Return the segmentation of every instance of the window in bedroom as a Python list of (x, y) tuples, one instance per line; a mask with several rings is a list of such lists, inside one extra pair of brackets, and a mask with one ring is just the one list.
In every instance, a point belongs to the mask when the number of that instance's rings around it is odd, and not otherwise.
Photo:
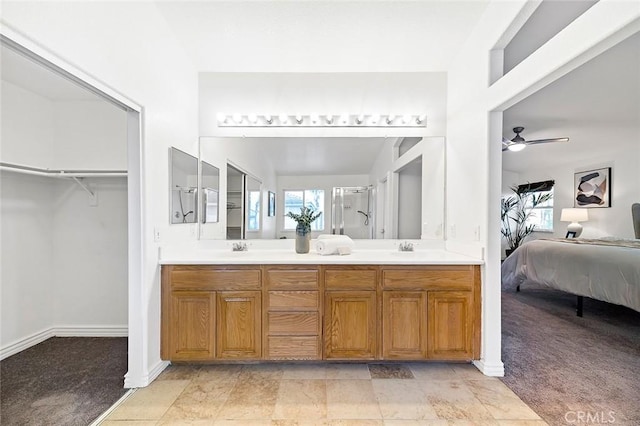
[[(307, 189), (305, 190), (284, 190), (284, 213), (285, 217), (284, 222), (284, 230), (295, 230), (297, 224), (294, 220), (286, 216), (288, 212), (300, 213), (300, 209), (304, 206), (312, 208), (317, 212), (324, 212), (324, 190), (318, 189)], [(323, 231), (325, 226), (324, 223), (324, 214), (321, 214), (315, 221), (311, 223), (311, 231)]]
[[(553, 232), (553, 192), (554, 180), (523, 184), (518, 186), (518, 192), (527, 194), (525, 208), (532, 213), (526, 221), (526, 225), (535, 225), (535, 232)], [(550, 194), (549, 200), (532, 207), (532, 201), (534, 197), (539, 197), (544, 194)]]

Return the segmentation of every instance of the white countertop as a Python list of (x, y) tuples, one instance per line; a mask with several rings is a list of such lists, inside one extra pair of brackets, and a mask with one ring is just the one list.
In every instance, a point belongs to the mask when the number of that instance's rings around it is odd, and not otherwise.
[(401, 252), (396, 249), (384, 249), (356, 248), (350, 255), (320, 255), (312, 248), (308, 254), (297, 254), (293, 248), (281, 249), (263, 249), (250, 247), (248, 251), (242, 252), (234, 252), (229, 249), (186, 247), (167, 247), (160, 250), (160, 264), (182, 265), (223, 264), (344, 264), (407, 265), (437, 265), (484, 264), (482, 259), (448, 251), (443, 249), (421, 249), (411, 252)]

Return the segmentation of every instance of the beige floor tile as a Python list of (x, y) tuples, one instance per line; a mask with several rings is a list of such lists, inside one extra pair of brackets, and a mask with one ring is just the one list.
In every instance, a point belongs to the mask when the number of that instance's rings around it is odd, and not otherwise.
[(540, 420), (540, 417), (530, 408), (514, 393), (501, 381), (479, 380), (467, 380), (466, 384), (476, 397), (487, 409), (495, 419), (534, 420)]
[(543, 420), (499, 420), (498, 423), (499, 426), (542, 426), (549, 425)]
[(326, 380), (327, 394), (327, 418), (332, 419), (382, 419), (379, 406), (374, 393), (371, 380)]
[(286, 366), (285, 366), (283, 374), (282, 379), (326, 379), (326, 371), (327, 367), (323, 364), (291, 364)]
[(273, 416), (273, 419), (325, 419), (327, 414), (326, 393), (326, 384), (324, 380), (287, 380), (283, 379), (280, 383), (278, 394)]
[(156, 380), (190, 380), (197, 376), (197, 374), (201, 367), (200, 365), (172, 364), (167, 367), (157, 378)]
[(423, 386), (423, 390), (426, 394), (429, 401), (435, 410), (439, 418), (447, 420), (471, 420), (475, 421), (484, 420), (494, 420), (489, 412), (485, 407), (475, 396), (467, 386), (463, 380), (451, 380), (449, 381), (426, 381), (420, 382)]
[(195, 381), (207, 381), (225, 379), (234, 378), (238, 378), (244, 367), (244, 365), (230, 364), (228, 365), (204, 365), (200, 367), (193, 379)]
[(202, 381), (192, 381), (185, 389), (167, 411), (161, 420), (164, 421), (215, 419), (222, 406), (228, 399), (238, 380), (237, 376), (233, 377), (226, 377), (216, 380)]
[(375, 379), (371, 381), (378, 402), (383, 419), (438, 419), (436, 412), (427, 399), (426, 395), (422, 389), (422, 384), (416, 380), (406, 379)]
[(481, 380), (479, 379), (498, 381), (498, 378), (484, 375), (477, 367), (472, 364), (460, 364), (452, 363), (450, 365), (452, 369), (458, 378), (473, 380)]
[(159, 420), (184, 390), (190, 382), (189, 380), (161, 380), (152, 382), (149, 386), (139, 389), (128, 398), (111, 413), (106, 420)]
[(261, 377), (252, 373), (248, 376), (240, 377), (236, 385), (218, 413), (216, 420), (271, 420), (277, 399), (279, 387), (279, 380), (274, 380)]
[(272, 426), (272, 420), (255, 420), (257, 419), (242, 420), (234, 419), (236, 420), (221, 419), (215, 421), (214, 424), (216, 426)]
[(107, 420), (100, 423), (100, 426), (154, 426), (158, 425), (158, 421), (150, 420), (142, 420), (138, 421), (134, 420)]
[(272, 420), (271, 426), (328, 426), (330, 421), (326, 419), (315, 419), (317, 420), (311, 418), (307, 419), (280, 419)]
[(326, 424), (329, 426), (383, 426), (384, 424), (382, 420), (368, 419), (360, 419), (356, 420), (352, 419), (337, 419), (335, 420), (331, 420)]
[(411, 363), (407, 365), (411, 370), (416, 380), (451, 380), (457, 378), (450, 364), (436, 363)]
[(430, 419), (430, 420), (384, 420), (384, 426), (498, 426), (497, 421), (493, 420), (435, 420)]
[(275, 363), (271, 364), (255, 364), (245, 365), (239, 375), (240, 381), (249, 381), (261, 379), (274, 380), (280, 380), (283, 376), (286, 364), (280, 364)]
[(371, 378), (367, 364), (346, 364), (341, 363), (337, 364), (328, 364), (326, 368), (326, 379), (342, 379), (369, 380)]
[(214, 419), (204, 419), (206, 420), (201, 419), (197, 420), (179, 419), (174, 419), (172, 420), (161, 420), (158, 424), (158, 426), (210, 426), (214, 425)]

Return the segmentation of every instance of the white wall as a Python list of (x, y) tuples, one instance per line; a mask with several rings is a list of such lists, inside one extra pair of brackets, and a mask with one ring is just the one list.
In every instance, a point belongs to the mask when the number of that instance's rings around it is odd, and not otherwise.
[(284, 202), (283, 191), (288, 190), (311, 189), (320, 189), (324, 190), (325, 200), (324, 209), (325, 230), (317, 232), (312, 232), (312, 238), (316, 238), (320, 234), (326, 234), (331, 233), (332, 225), (331, 211), (332, 199), (332, 190), (334, 187), (353, 186), (366, 186), (370, 184), (368, 175), (330, 175), (326, 176), (277, 176), (276, 208), (277, 230), (277, 237), (295, 238), (295, 231), (287, 231), (283, 230), (284, 224)]
[(52, 101), (8, 82), (3, 79), (1, 83), (2, 93), (2, 108), (0, 112), (1, 116), (2, 148), (0, 152), (0, 161), (20, 165), (27, 165), (38, 168), (44, 168), (51, 167), (53, 160), (54, 118)]
[(49, 178), (12, 173), (3, 171), (0, 175), (0, 230), (2, 238), (0, 244), (0, 258), (2, 259), (0, 295), (0, 350), (8, 349), (11, 345), (50, 328), (54, 321), (54, 307), (51, 301), (55, 298), (55, 281), (52, 275), (53, 263), (53, 206), (55, 185)]
[(415, 160), (398, 172), (398, 239), (419, 239), (421, 235), (422, 186), (422, 159)]
[(89, 178), (84, 181), (98, 194), (98, 206), (90, 206), (89, 195), (72, 180), (54, 180), (52, 219), (53, 262), (50, 272), (56, 292), (51, 300), (54, 307), (53, 325), (57, 327), (86, 328), (101, 328), (118, 330), (127, 327), (128, 273), (127, 262), (127, 182), (125, 177)]
[(142, 251), (143, 263), (132, 267), (140, 271), (141, 281), (130, 282), (129, 331), (129, 370), (125, 378), (125, 386), (146, 386), (165, 365), (160, 359), (160, 278), (158, 262), (158, 242), (154, 242), (154, 230), (159, 231), (160, 243), (192, 239), (193, 226), (168, 226), (168, 147), (174, 145), (192, 154), (197, 154), (198, 132), (197, 91), (197, 74), (189, 59), (153, 3), (141, 2), (104, 2), (76, 3), (71, 9), (63, 2), (26, 2), (3, 3), (3, 22), (11, 28), (7, 32), (19, 37), (22, 42), (47, 51), (59, 61), (82, 72), (88, 79), (130, 99), (143, 108), (141, 123), (142, 145), (138, 152), (141, 159), (142, 177), (141, 181), (142, 229), (138, 240)]
[[(576, 140), (584, 141), (590, 139), (609, 142), (601, 144), (600, 150), (590, 152), (588, 157), (573, 161), (569, 161), (562, 165), (549, 168), (541, 167), (535, 170), (528, 170), (515, 175), (503, 174), (503, 181), (506, 185), (514, 183), (518, 184), (546, 180), (555, 180), (554, 191), (554, 237), (564, 237), (568, 223), (559, 221), (562, 208), (574, 207), (574, 173), (606, 167), (612, 167), (611, 186), (611, 208), (588, 208), (589, 221), (583, 223), (583, 238), (596, 238), (606, 236), (614, 236), (622, 238), (634, 238), (634, 233), (631, 218), (631, 204), (640, 201), (640, 139), (640, 127), (598, 126), (587, 125), (583, 127), (567, 126), (563, 130), (570, 133)], [(550, 234), (540, 233), (533, 237), (546, 237)]]

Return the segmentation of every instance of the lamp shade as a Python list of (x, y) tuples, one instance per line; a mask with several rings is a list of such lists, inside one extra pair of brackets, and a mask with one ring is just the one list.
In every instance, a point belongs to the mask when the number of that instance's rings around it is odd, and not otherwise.
[(563, 208), (561, 214), (560, 221), (569, 222), (583, 222), (588, 221), (588, 210), (583, 208)]

